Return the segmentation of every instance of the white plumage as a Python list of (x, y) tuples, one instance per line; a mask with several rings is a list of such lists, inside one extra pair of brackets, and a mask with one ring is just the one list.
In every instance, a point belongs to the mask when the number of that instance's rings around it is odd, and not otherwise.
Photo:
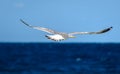
[(58, 34), (54, 34), (56, 35), (46, 35), (47, 38), (55, 41), (60, 41), (65, 39), (65, 38)]
[(59, 41), (64, 40), (70, 38), (75, 38), (74, 34), (75, 35), (80, 34), (91, 34), (89, 35), (94, 34), (101, 34), (109, 31), (113, 28), (111, 27), (107, 28), (96, 32), (72, 32), (70, 33), (58, 32), (47, 28), (35, 26), (32, 26), (28, 24), (24, 21), (21, 19), (20, 20), (21, 22), (30, 27), (34, 29), (40, 30), (48, 33), (52, 35), (45, 35), (46, 38), (47, 36), (47, 38), (55, 41)]

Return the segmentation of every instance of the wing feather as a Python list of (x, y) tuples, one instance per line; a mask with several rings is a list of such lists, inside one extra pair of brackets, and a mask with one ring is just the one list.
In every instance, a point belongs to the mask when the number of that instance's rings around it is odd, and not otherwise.
[(70, 35), (81, 34), (101, 34), (109, 31), (114, 27), (111, 27), (104, 29), (97, 32), (75, 32), (69, 33)]
[(34, 29), (40, 30), (46, 32), (50, 34), (57, 34), (58, 32), (47, 28), (35, 26), (30, 25), (21, 19), (20, 20), (20, 21), (29, 27), (33, 28)]

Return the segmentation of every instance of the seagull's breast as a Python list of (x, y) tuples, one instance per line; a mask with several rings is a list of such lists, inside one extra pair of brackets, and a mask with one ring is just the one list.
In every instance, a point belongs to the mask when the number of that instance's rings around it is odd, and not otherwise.
[(60, 41), (65, 39), (62, 35), (56, 34), (54, 35), (46, 35), (47, 38), (55, 41)]

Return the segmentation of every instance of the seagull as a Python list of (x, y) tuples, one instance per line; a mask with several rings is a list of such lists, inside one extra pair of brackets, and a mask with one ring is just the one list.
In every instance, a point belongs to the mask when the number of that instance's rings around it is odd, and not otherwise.
[(44, 36), (51, 40), (56, 41), (60, 41), (65, 40), (69, 38), (75, 38), (74, 34), (75, 35), (79, 35), (78, 34), (82, 35), (89, 34), (89, 35), (96, 34), (100, 34), (105, 33), (111, 30), (113, 27), (110, 27), (96, 32), (72, 32), (70, 33), (58, 32), (54, 30), (42, 27), (34, 26), (30, 25), (21, 19), (20, 20), (21, 22), (27, 26), (31, 28), (43, 31), (48, 33), (50, 35), (46, 35)]

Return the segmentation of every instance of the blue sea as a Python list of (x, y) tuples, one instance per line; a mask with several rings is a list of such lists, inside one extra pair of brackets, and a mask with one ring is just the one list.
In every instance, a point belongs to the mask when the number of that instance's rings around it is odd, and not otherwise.
[(120, 43), (0, 43), (0, 74), (120, 74)]

